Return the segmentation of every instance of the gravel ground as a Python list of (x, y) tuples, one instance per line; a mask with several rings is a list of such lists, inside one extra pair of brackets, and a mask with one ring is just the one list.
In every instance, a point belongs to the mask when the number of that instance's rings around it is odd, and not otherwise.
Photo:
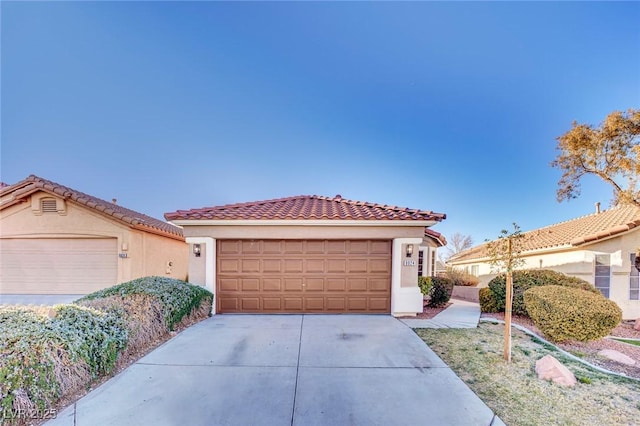
[[(596, 341), (588, 342), (581, 342), (573, 341), (556, 344), (561, 348), (595, 365), (636, 378), (640, 378), (640, 347), (616, 341), (608, 338), (604, 338)], [(624, 321), (611, 332), (611, 336), (636, 339), (640, 339), (640, 331), (633, 330), (634, 321)], [(635, 366), (630, 366), (613, 361), (598, 354), (602, 349), (610, 349), (618, 351), (630, 357), (636, 361)], [(527, 328), (540, 336), (544, 336), (531, 320), (526, 317), (514, 316), (512, 321)], [(504, 314), (500, 313), (493, 313), (491, 314), (482, 314), (482, 318), (493, 318), (504, 320)]]

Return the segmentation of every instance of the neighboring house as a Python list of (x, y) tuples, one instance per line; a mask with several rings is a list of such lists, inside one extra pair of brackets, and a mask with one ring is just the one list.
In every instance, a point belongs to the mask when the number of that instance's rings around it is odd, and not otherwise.
[[(617, 303), (622, 308), (624, 319), (632, 319), (640, 317), (640, 293), (638, 271), (635, 266), (635, 260), (640, 254), (640, 208), (633, 206), (620, 206), (601, 212), (597, 209), (596, 213), (524, 233), (524, 250), (521, 257), (527, 262), (523, 268), (550, 269), (583, 279), (595, 285), (604, 295)], [(462, 269), (479, 277), (482, 285), (486, 286), (489, 280), (495, 276), (487, 262), (486, 243), (455, 255), (447, 262), (451, 266)]]
[(188, 267), (188, 248), (180, 228), (173, 225), (44, 179), (31, 175), (23, 181), (0, 189), (0, 294), (84, 294), (142, 276), (157, 275), (185, 279)]
[(417, 285), (418, 269), (418, 247), (424, 246), (426, 251), (438, 244), (425, 236), (425, 229), (445, 219), (444, 214), (343, 199), (339, 194), (333, 198), (311, 195), (165, 213), (165, 218), (182, 227), (191, 249), (189, 268), (189, 282), (207, 286), (216, 295), (215, 312), (220, 313), (247, 312), (280, 313), (390, 313), (396, 315), (414, 315), (422, 310), (423, 298)]

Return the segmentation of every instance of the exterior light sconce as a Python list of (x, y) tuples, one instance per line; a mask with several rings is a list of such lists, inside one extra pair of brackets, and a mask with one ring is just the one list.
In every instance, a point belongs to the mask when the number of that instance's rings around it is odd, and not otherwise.
[(199, 244), (193, 244), (193, 252), (196, 258), (201, 256), (201, 245)]
[(636, 251), (635, 258), (635, 265), (634, 265), (636, 269), (640, 272), (640, 248)]
[(407, 258), (411, 258), (413, 253), (414, 247), (413, 249), (413, 244), (408, 244), (406, 247), (406, 256)]

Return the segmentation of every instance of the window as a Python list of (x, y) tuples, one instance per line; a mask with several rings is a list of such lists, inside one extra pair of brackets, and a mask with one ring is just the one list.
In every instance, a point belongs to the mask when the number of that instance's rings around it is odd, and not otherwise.
[(629, 293), (629, 300), (640, 300), (640, 274), (638, 270), (635, 266), (636, 257), (636, 253), (630, 253), (630, 270)]
[(436, 252), (434, 249), (431, 253), (431, 276), (436, 276)]
[(610, 255), (606, 254), (597, 254), (595, 261), (595, 286), (605, 297), (609, 298), (611, 272), (610, 261)]
[(418, 255), (418, 275), (419, 277), (423, 276), (423, 272), (424, 256), (424, 250), (419, 250)]
[(476, 278), (479, 274), (479, 265), (472, 265), (471, 268), (471, 275), (476, 276)]
[(41, 210), (44, 213), (56, 213), (57, 211), (57, 204), (56, 199), (52, 198), (44, 198), (40, 200), (40, 204)]

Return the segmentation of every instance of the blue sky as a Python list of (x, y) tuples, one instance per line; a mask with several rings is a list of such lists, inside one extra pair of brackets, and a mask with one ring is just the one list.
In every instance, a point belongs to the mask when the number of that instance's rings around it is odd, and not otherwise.
[(460, 2), (390, 3), (190, 2), (1, 2), (2, 43), (0, 180), (13, 184), (32, 173), (156, 217), (169, 211), (303, 194), (326, 195), (444, 212), (449, 218), (434, 228), (448, 236), (455, 232), (472, 235), (476, 243), (495, 236), (515, 220), (525, 231), (593, 212), (596, 200), (608, 205), (611, 189), (594, 178), (584, 179), (582, 197), (567, 203), (554, 200), (559, 172), (548, 166), (555, 156), (556, 137), (568, 130), (573, 120), (597, 124), (611, 111), (640, 107), (640, 2)]

